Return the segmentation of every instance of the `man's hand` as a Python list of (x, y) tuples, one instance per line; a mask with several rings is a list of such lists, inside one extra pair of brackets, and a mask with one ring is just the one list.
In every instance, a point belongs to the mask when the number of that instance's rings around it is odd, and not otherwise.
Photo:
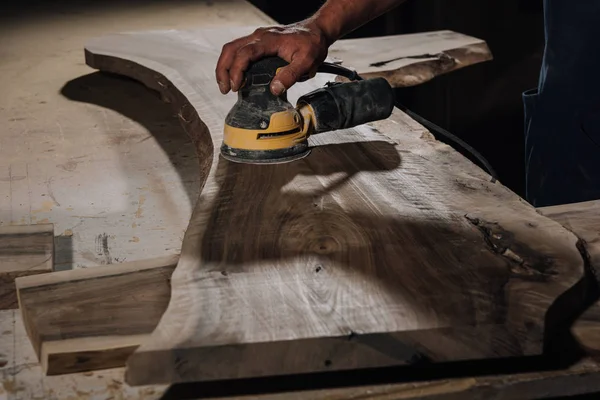
[(314, 21), (309, 20), (289, 25), (260, 28), (250, 35), (235, 40), (224, 45), (216, 69), (216, 76), (220, 91), (224, 94), (238, 91), (242, 85), (243, 75), (250, 63), (268, 56), (278, 56), (288, 62), (288, 65), (280, 70), (271, 83), (270, 88), (273, 94), (279, 95), (292, 86), (303, 75), (313, 76), (316, 72), (318, 66), (325, 60), (331, 41)]
[(282, 68), (270, 84), (272, 94), (279, 95), (288, 89), (304, 75), (313, 76), (316, 72), (319, 65), (325, 60), (329, 47), (338, 39), (365, 23), (403, 2), (405, 0), (327, 0), (313, 16), (303, 21), (291, 25), (260, 28), (250, 35), (234, 40), (224, 46), (216, 67), (217, 82), (222, 93), (239, 90), (242, 83), (244, 72), (250, 63), (268, 56), (278, 56), (289, 63), (286, 67)]

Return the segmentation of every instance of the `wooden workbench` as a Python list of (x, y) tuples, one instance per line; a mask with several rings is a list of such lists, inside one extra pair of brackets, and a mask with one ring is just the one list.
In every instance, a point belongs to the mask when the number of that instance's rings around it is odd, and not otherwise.
[[(220, 27), (272, 23), (271, 19), (243, 0), (189, 2), (107, 2), (100, 6), (86, 6), (67, 1), (28, 5), (27, 13), (16, 19), (11, 11), (0, 13), (0, 84), (3, 88), (0, 103), (0, 224), (53, 223), (57, 240), (55, 269), (83, 268), (178, 253), (191, 213), (192, 201), (198, 194), (196, 156), (177, 119), (158, 97), (154, 97), (139, 83), (95, 72), (85, 65), (83, 47), (89, 38), (110, 32), (149, 29), (187, 29), (197, 27)], [(156, 389), (132, 389), (122, 386), (123, 372), (119, 370), (83, 375), (44, 377), (23, 328), (19, 311), (0, 311), (0, 398), (16, 399), (109, 398), (156, 399)]]
[[(243, 1), (222, 1), (192, 5), (167, 3), (141, 7), (120, 6), (101, 10), (67, 10), (54, 3), (46, 18), (32, 11), (32, 20), (2, 24), (7, 41), (0, 50), (14, 56), (1, 58), (2, 81), (6, 96), (0, 100), (0, 113), (6, 122), (0, 142), (0, 158), (2, 162), (0, 222), (29, 224), (52, 221), (58, 234), (57, 269), (73, 266), (81, 268), (177, 253), (191, 212), (191, 201), (198, 192), (194, 155), (176, 120), (158, 98), (152, 99), (145, 88), (136, 83), (91, 72), (83, 63), (81, 50), (86, 39), (103, 33), (126, 30), (179, 28), (271, 23), (271, 20)], [(12, 399), (45, 398), (111, 398), (154, 399), (163, 397), (164, 387), (131, 388), (123, 384), (123, 369), (52, 377), (43, 377), (17, 311), (2, 311), (0, 315), (0, 371), (3, 383), (0, 394)], [(348, 398), (349, 391), (325, 391), (309, 395)], [(385, 387), (377, 386), (358, 391), (361, 395), (386, 391)], [(81, 135), (82, 131), (98, 133), (92, 138)], [(464, 388), (473, 378), (454, 384)], [(406, 395), (405, 387), (397, 395)], [(144, 121), (140, 126), (131, 120)], [(295, 398), (306, 398), (297, 393)]]

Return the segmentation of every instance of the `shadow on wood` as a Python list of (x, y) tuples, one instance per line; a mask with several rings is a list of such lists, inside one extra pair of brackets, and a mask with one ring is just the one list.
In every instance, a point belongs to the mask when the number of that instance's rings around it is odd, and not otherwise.
[[(199, 191), (199, 187), (196, 152), (189, 144), (189, 139), (183, 131), (177, 117), (169, 107), (164, 104), (157, 92), (151, 92), (137, 81), (121, 75), (107, 73), (95, 72), (74, 79), (66, 83), (61, 90), (61, 94), (70, 100), (93, 104), (113, 110), (145, 127), (168, 156), (179, 175), (188, 195), (191, 204), (195, 204)], [(109, 140), (116, 142), (123, 140), (115, 133)]]
[[(560, 380), (564, 373), (545, 357), (541, 356), (532, 357), (456, 362), (335, 372), (220, 381), (188, 383), (171, 385), (160, 400), (216, 399), (243, 400), (259, 395), (261, 400), (299, 400), (307, 398), (322, 400), (339, 400), (352, 398), (371, 399), (388, 398), (461, 400), (468, 399), (486, 400), (493, 398), (507, 400), (522, 396), (527, 399), (527, 393), (541, 393), (535, 386), (536, 380), (547, 387), (550, 381)], [(525, 382), (524, 387), (520, 389), (521, 382)]]

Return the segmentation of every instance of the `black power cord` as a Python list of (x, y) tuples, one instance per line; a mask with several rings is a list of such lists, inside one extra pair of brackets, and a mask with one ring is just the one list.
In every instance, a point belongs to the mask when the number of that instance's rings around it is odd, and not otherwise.
[[(491, 182), (494, 183), (498, 180), (497, 174), (489, 162), (475, 149), (467, 143), (455, 135), (443, 128), (417, 114), (409, 109), (398, 101), (396, 101), (395, 106), (425, 127), (436, 136), (442, 136), (460, 146), (475, 158), (487, 171), (492, 178)], [(319, 67), (318, 71), (320, 72), (340, 75), (350, 80), (364, 80), (357, 72), (341, 66), (339, 65), (325, 62)]]

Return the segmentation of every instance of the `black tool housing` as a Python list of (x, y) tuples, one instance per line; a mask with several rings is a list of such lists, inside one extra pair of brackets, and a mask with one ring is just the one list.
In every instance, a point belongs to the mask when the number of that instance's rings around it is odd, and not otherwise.
[(297, 103), (299, 107), (305, 104), (310, 105), (314, 112), (316, 125), (314, 128), (316, 133), (349, 128), (362, 124), (387, 118), (391, 115), (395, 104), (395, 95), (393, 89), (386, 79), (379, 77), (376, 78), (344, 83), (339, 82), (331, 83), (326, 87), (315, 90), (300, 97)]

